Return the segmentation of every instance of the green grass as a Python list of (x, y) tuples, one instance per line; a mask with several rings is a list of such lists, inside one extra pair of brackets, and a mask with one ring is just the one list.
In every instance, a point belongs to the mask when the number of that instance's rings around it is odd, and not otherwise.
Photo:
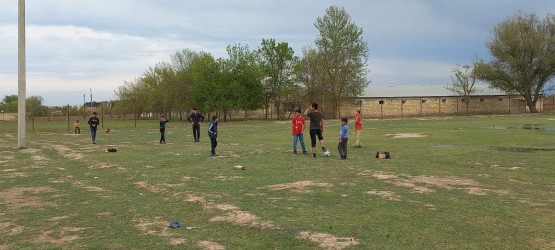
[[(265, 121), (261, 120), (221, 122), (217, 157), (209, 157), (210, 143), (206, 132), (207, 124), (202, 125), (201, 143), (193, 143), (189, 124), (173, 121), (167, 124), (167, 144), (159, 145), (158, 121), (138, 121), (136, 130), (131, 120), (106, 120), (103, 127), (113, 130), (108, 134), (99, 132), (96, 145), (90, 144), (90, 133), (85, 126), (81, 135), (74, 135), (63, 121), (36, 121), (34, 133), (28, 123), (27, 149), (17, 149), (17, 123), (0, 121), (0, 248), (128, 248), (150, 249), (154, 248), (201, 249), (208, 244), (218, 244), (229, 249), (312, 249), (316, 248), (385, 249), (546, 249), (555, 247), (555, 131), (543, 130), (490, 129), (491, 126), (517, 127), (526, 124), (538, 124), (542, 127), (555, 128), (555, 114), (535, 115), (479, 116), (377, 120), (365, 119), (361, 149), (354, 149), (354, 127), (350, 122), (349, 160), (338, 161), (337, 143), (341, 123), (337, 120), (327, 121), (324, 137), (332, 156), (326, 159), (319, 148), (316, 160), (309, 155), (293, 155), (289, 122)], [(541, 151), (517, 152), (493, 150), (494, 147), (517, 147), (545, 149)], [(390, 151), (392, 160), (374, 159), (375, 151)], [(390, 134), (415, 133), (425, 137), (395, 138)], [(184, 227), (176, 229), (167, 228), (172, 221), (179, 221)], [(117, 153), (103, 153), (108, 146), (117, 148)], [(247, 166), (247, 170), (234, 170), (235, 165)], [(305, 141), (309, 148), (310, 136), (305, 132)]]

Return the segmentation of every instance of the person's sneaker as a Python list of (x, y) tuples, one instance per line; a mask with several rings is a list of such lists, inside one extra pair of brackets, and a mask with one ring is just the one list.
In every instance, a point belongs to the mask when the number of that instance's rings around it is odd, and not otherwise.
[(307, 154), (307, 151), (305, 150), (304, 149), (303, 154)]
[(297, 154), (297, 151), (295, 150), (294, 149), (293, 154)]
[(213, 157), (217, 155), (215, 153), (211, 153), (211, 154), (209, 155)]

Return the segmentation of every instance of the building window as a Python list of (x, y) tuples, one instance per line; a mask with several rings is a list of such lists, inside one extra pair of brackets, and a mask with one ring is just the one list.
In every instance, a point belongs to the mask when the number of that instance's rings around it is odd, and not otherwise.
[(480, 98), (480, 102), (484, 102), (486, 100), (484, 98)]
[(384, 100), (380, 100), (379, 103), (381, 105), (382, 105), (386, 102)]
[(501, 102), (503, 101), (503, 98), (498, 98), (498, 101)]
[(423, 104), (427, 102), (427, 99), (422, 99), (422, 102)]
[(443, 98), (442, 101), (442, 103), (447, 103), (447, 99), (445, 98)]

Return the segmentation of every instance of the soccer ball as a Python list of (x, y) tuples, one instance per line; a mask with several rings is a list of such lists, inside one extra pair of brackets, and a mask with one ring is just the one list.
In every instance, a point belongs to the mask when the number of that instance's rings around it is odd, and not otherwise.
[(330, 151), (326, 150), (324, 153), (324, 156), (329, 157), (330, 155)]

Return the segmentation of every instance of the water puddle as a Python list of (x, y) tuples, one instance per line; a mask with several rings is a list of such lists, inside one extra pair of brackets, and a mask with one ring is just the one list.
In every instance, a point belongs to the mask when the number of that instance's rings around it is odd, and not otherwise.
[(528, 152), (547, 151), (555, 151), (555, 148), (540, 148), (522, 147), (491, 147), (488, 149), (492, 150), (510, 152)]
[(541, 124), (524, 124), (520, 126), (496, 126), (496, 125), (485, 127), (483, 127), (489, 129), (504, 130), (530, 130), (549, 131), (555, 131), (555, 128), (543, 127), (543, 125)]

